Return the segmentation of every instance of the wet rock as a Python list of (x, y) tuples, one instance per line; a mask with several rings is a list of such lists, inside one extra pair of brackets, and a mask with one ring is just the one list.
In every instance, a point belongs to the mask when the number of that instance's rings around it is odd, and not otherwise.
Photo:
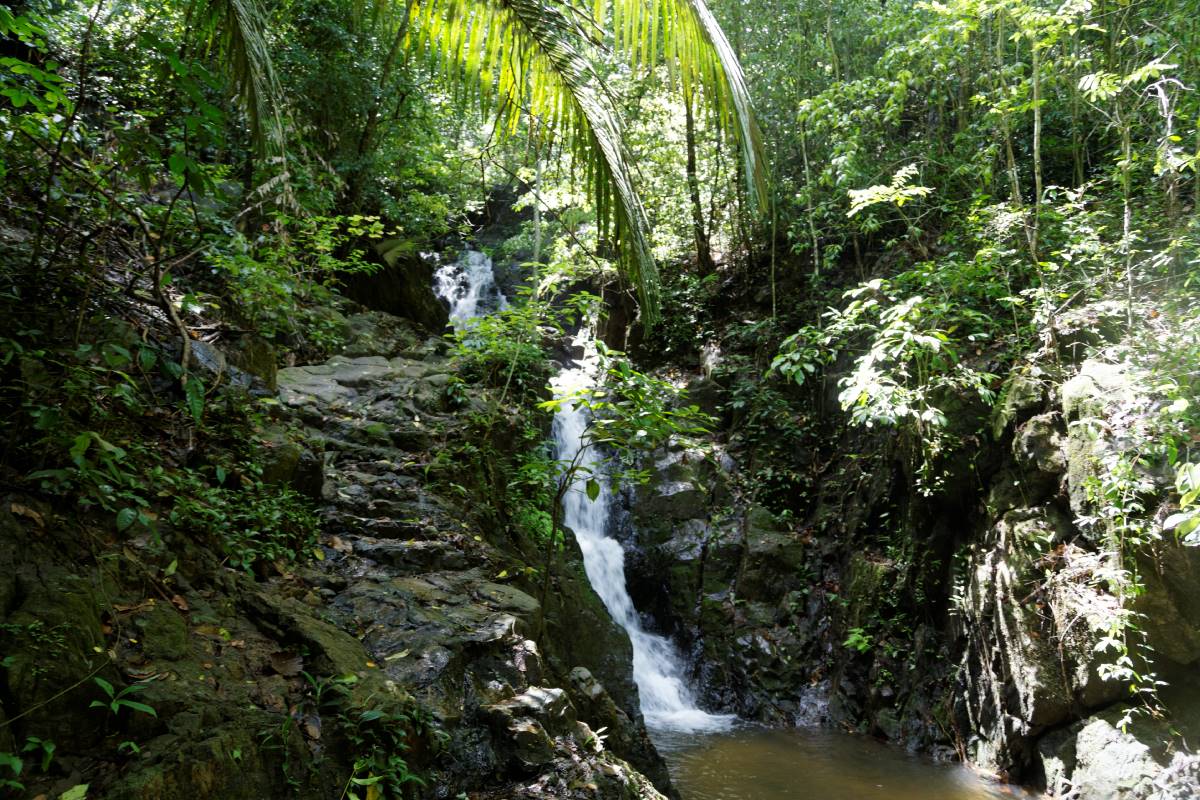
[(1133, 734), (1119, 729), (1115, 724), (1118, 713), (1086, 720), (1075, 739), (1074, 748), (1075, 764), (1069, 781), (1076, 796), (1090, 800), (1139, 800), (1149, 797), (1154, 791), (1154, 781), (1163, 769), (1153, 758), (1150, 747)]
[(442, 541), (413, 541), (403, 542), (390, 540), (378, 541), (360, 540), (354, 544), (355, 552), (399, 570), (399, 574), (408, 574), (440, 570), (453, 570), (466, 568), (468, 562), (465, 554), (451, 543)]
[(652, 745), (644, 729), (634, 723), (626, 713), (616, 705), (604, 687), (586, 668), (576, 667), (569, 674), (571, 697), (580, 719), (588, 723), (592, 730), (605, 730), (607, 748), (620, 753), (658, 786), (669, 787), (670, 781), (666, 763)]
[(804, 544), (794, 532), (785, 528), (771, 513), (761, 506), (753, 506), (747, 511), (744, 525), (745, 535), (745, 558), (737, 583), (739, 593), (746, 596), (768, 600), (779, 597), (787, 591), (796, 587), (803, 574)]
[(433, 293), (433, 267), (423, 260), (396, 247), (395, 241), (381, 243), (376, 249), (385, 266), (369, 272), (357, 272), (341, 276), (344, 294), (370, 309), (411, 320), (433, 332), (441, 332), (448, 323), (448, 309)]

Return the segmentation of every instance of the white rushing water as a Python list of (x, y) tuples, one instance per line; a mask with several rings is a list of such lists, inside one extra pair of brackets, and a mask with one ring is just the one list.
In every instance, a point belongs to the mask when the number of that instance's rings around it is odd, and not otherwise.
[[(633, 652), (633, 672), (647, 724), (651, 728), (684, 732), (717, 731), (729, 728), (734, 720), (733, 715), (714, 715), (700, 709), (684, 678), (682, 661), (675, 647), (667, 638), (645, 631), (627, 590), (624, 565), (625, 554), (620, 543), (608, 535), (611, 494), (599, 463), (601, 455), (589, 446), (581, 455), (575, 484), (564, 499), (564, 524), (573, 531), (580, 547), (589, 581), (614, 619), (629, 635)], [(590, 330), (585, 326), (574, 343), (584, 347), (584, 357), (558, 374), (551, 383), (557, 397), (568, 396), (593, 384), (597, 365), (596, 352)], [(583, 445), (588, 421), (584, 411), (565, 405), (556, 415), (553, 424), (556, 458), (562, 463), (571, 463)], [(601, 483), (602, 491), (594, 502), (588, 498), (584, 485), (590, 474)]]
[(434, 290), (436, 295), (447, 302), (450, 307), (450, 321), (455, 328), (460, 328), (472, 319), (507, 307), (507, 299), (495, 283), (492, 259), (482, 252), (466, 248), (456, 261), (441, 266), (434, 272)]
[[(611, 494), (600, 463), (602, 455), (589, 447), (580, 455), (581, 471), (564, 501), (564, 524), (573, 530), (582, 552), (588, 579), (613, 618), (630, 636), (633, 652), (633, 671), (646, 721), (651, 728), (685, 733), (718, 731), (730, 728), (735, 716), (709, 714), (699, 708), (683, 676), (682, 658), (668, 639), (645, 631), (626, 588), (623, 550), (619, 542), (607, 535)], [(441, 266), (435, 273), (435, 293), (450, 304), (450, 319), (455, 328), (463, 328), (474, 318), (508, 306), (495, 282), (491, 259), (483, 253), (468, 249), (455, 262)], [(590, 328), (586, 324), (574, 342), (585, 351), (582, 358), (556, 376), (552, 383), (556, 396), (570, 395), (593, 384), (599, 360)], [(556, 415), (552, 426), (557, 460), (570, 463), (583, 446), (588, 421), (584, 411), (565, 405)], [(594, 502), (588, 498), (583, 484), (593, 474), (604, 488)]]

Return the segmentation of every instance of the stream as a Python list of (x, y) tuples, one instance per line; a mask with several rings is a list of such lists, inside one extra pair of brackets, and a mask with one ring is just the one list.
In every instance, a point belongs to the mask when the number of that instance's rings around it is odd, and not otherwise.
[[(577, 482), (564, 498), (564, 524), (575, 533), (590, 583), (613, 618), (629, 635), (633, 652), (633, 673), (648, 730), (670, 768), (672, 779), (685, 800), (985, 800), (1029, 796), (1010, 786), (988, 782), (964, 765), (941, 764), (868, 738), (824, 728), (773, 729), (741, 722), (733, 715), (712, 713), (700, 708), (685, 677), (684, 662), (671, 640), (645, 630), (626, 588), (623, 546), (608, 535), (611, 495), (600, 464), (600, 454), (588, 447), (580, 456)], [(467, 249), (458, 260), (437, 269), (435, 291), (449, 304), (451, 321), (457, 329), (468, 326), (472, 318), (508, 306), (495, 281), (489, 256)], [(563, 368), (551, 382), (556, 396), (570, 395), (593, 385), (599, 361), (589, 325), (584, 325), (573, 343), (582, 356)], [(557, 412), (552, 425), (556, 459), (570, 463), (585, 444), (588, 419), (581, 410), (566, 405)], [(595, 501), (589, 499), (583, 485), (592, 475), (603, 485)]]
[(668, 763), (674, 783), (685, 800), (992, 800), (996, 798), (1032, 798), (1017, 788), (988, 781), (961, 764), (941, 764), (867, 737), (825, 728), (773, 729), (757, 726), (741, 726), (724, 733), (700, 736), (652, 729), (652, 738)]

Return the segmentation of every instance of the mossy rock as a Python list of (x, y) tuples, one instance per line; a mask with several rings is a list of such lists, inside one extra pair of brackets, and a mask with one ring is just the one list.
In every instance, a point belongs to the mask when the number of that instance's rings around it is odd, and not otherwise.
[(239, 338), (226, 348), (226, 356), (229, 363), (245, 372), (261, 379), (270, 391), (277, 390), (277, 374), (278, 370), (277, 355), (273, 346), (266, 340), (258, 336), (248, 335)]
[(190, 654), (188, 626), (180, 613), (173, 608), (161, 603), (156, 603), (146, 611), (135, 618), (134, 623), (139, 631), (139, 635), (144, 655), (154, 661), (176, 661), (186, 657)]
[[(42, 565), (39, 571), (22, 579), (23, 599), (19, 608), (5, 619), (4, 654), (14, 660), (6, 672), (8, 695), (12, 698), (10, 708), (25, 713), (23, 720), (27, 729), (60, 745), (65, 750), (89, 747), (99, 737), (104, 720), (98, 713), (86, 714), (90, 702), (101, 697), (100, 690), (90, 679), (107, 660), (107, 645), (101, 625), (102, 610), (106, 607), (105, 596), (94, 584), (83, 577)], [(114, 681), (116, 676), (105, 671), (104, 676)]]
[[(191, 800), (259, 800), (297, 796), (291, 781), (307, 783), (307, 750), (297, 726), (281, 717), (259, 713), (249, 713), (237, 722), (225, 725), (197, 740), (166, 734), (142, 746), (146, 763), (137, 763), (130, 773), (108, 788), (105, 797), (109, 800), (176, 800), (187, 797)], [(337, 796), (313, 794), (307, 796)]]
[(854, 553), (851, 558), (844, 590), (848, 604), (847, 627), (864, 627), (872, 611), (880, 606), (882, 594), (888, 582), (894, 574), (895, 566), (891, 561), (869, 557), (862, 553)]

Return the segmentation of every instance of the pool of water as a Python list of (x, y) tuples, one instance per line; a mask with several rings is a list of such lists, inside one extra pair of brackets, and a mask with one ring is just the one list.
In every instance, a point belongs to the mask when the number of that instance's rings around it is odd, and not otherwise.
[(856, 736), (826, 729), (778, 730), (741, 726), (726, 732), (705, 734), (652, 731), (653, 739), (668, 762), (673, 780), (685, 800), (989, 800), (1034, 797), (1015, 788), (988, 780), (962, 765), (937, 763), (863, 736)]

